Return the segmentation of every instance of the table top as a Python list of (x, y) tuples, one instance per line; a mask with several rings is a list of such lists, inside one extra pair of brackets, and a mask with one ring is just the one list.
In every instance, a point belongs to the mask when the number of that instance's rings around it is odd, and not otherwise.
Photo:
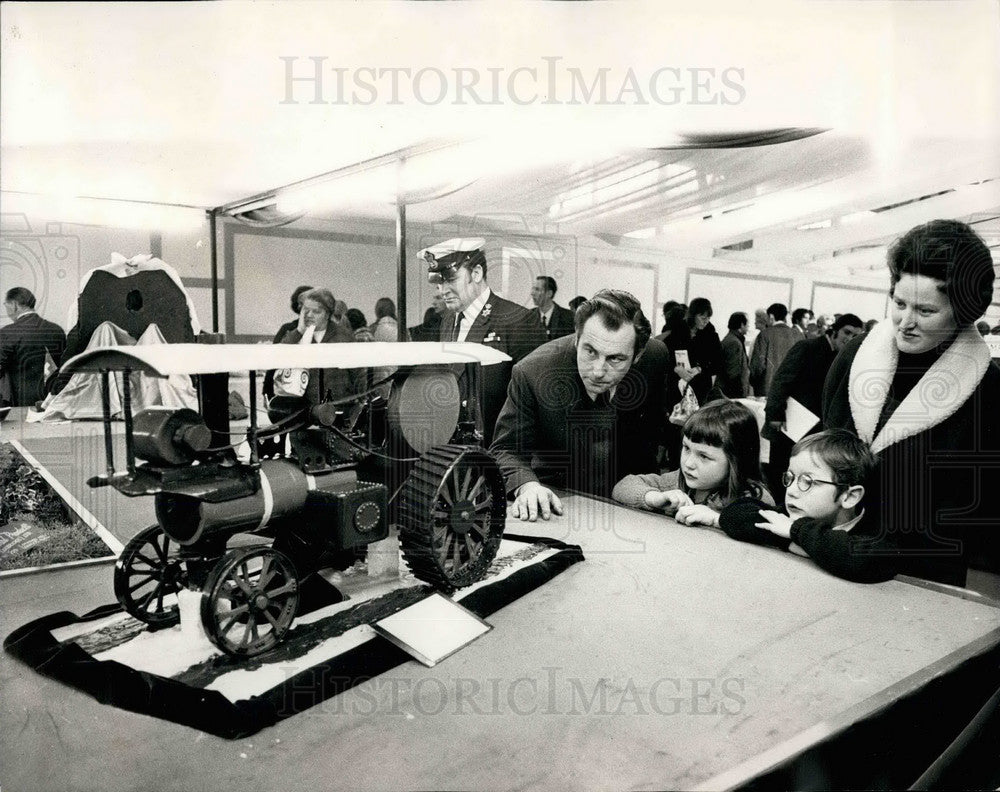
[[(4, 659), (3, 771), (11, 783), (44, 777), (60, 788), (130, 789), (157, 781), (151, 788), (253, 788), (254, 784), (323, 789), (545, 789), (720, 788), (735, 785), (959, 663), (965, 656), (1000, 641), (1000, 608), (900, 581), (868, 586), (836, 580), (798, 556), (733, 541), (717, 531), (681, 526), (670, 519), (579, 496), (565, 498), (566, 514), (545, 524), (508, 520), (508, 531), (551, 536), (583, 547), (587, 559), (489, 618), (495, 629), (433, 669), (411, 662), (235, 744), (196, 733), (185, 727), (105, 707)], [(118, 766), (108, 765), (104, 751), (93, 751), (93, 739), (113, 740)], [(19, 618), (31, 610), (26, 600), (15, 608)], [(48, 738), (57, 751), (39, 750)]]

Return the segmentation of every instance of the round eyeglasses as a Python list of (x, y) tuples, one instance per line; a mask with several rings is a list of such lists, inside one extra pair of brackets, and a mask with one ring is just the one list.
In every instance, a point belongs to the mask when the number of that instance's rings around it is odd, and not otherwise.
[(808, 473), (802, 473), (797, 476), (790, 471), (786, 471), (782, 474), (781, 481), (786, 490), (795, 482), (799, 491), (805, 493), (809, 491), (814, 484), (829, 484), (835, 486), (839, 486), (837, 482), (825, 480), (817, 479), (812, 476)]

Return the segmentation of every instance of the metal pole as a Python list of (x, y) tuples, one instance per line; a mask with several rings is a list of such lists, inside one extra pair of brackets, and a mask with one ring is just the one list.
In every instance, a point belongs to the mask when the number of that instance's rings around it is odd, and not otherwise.
[[(400, 186), (397, 181), (397, 206), (396, 229), (397, 259), (397, 341), (407, 341), (407, 303), (406, 294), (407, 290), (406, 275), (406, 206), (405, 199), (401, 193)], [(400, 158), (397, 174), (401, 175), (405, 163), (405, 158)]]
[(250, 460), (251, 464), (257, 464), (259, 460), (257, 446), (257, 420), (256, 411), (257, 407), (256, 390), (256, 370), (249, 370), (249, 383), (250, 387), (249, 394), (249, 420), (248, 439), (250, 446)]
[(219, 316), (218, 293), (219, 289), (218, 274), (218, 265), (217, 232), (216, 228), (217, 220), (217, 210), (213, 209), (208, 212), (210, 233), (211, 292), (212, 318), (212, 333), (219, 333)]
[(111, 428), (110, 398), (109, 391), (109, 372), (105, 369), (101, 369), (101, 391), (102, 413), (104, 428), (107, 474), (109, 478), (113, 477), (115, 472), (113, 454), (113, 444)]
[(135, 460), (133, 442), (133, 420), (131, 402), (131, 390), (130, 379), (131, 371), (127, 368), (122, 371), (123, 381), (123, 414), (125, 426), (126, 460), (128, 473), (132, 475), (135, 471)]

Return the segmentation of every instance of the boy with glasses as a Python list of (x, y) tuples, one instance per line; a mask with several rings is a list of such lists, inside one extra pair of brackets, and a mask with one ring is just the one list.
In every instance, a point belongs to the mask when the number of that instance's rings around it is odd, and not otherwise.
[(856, 582), (883, 582), (896, 575), (897, 548), (880, 530), (875, 509), (869, 516), (863, 506), (865, 483), (874, 472), (876, 461), (866, 444), (848, 430), (834, 429), (803, 437), (792, 449), (788, 470), (783, 475), (786, 514), (770, 510), (760, 501), (746, 498), (736, 501), (720, 513), (719, 525), (731, 538), (781, 548), (811, 558), (818, 566), (839, 577)]

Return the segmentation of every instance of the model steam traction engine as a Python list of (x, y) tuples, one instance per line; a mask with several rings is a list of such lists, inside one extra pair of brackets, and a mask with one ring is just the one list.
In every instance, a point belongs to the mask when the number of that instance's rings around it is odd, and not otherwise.
[[(282, 641), (298, 611), (302, 583), (321, 569), (348, 567), (396, 524), (403, 556), (416, 577), (447, 592), (480, 580), (495, 557), (503, 532), (507, 504), (499, 466), (475, 441), (475, 428), (460, 420), (456, 366), (476, 383), (480, 366), (509, 359), (500, 352), (475, 344), (371, 344), (357, 345), (263, 346), (186, 344), (89, 350), (68, 362), (63, 370), (101, 372), (107, 472), (88, 481), (91, 486), (112, 486), (127, 496), (154, 495), (157, 524), (140, 532), (125, 547), (115, 567), (114, 587), (118, 600), (131, 615), (153, 626), (170, 626), (180, 619), (177, 593), (184, 587), (201, 592), (201, 621), (208, 636), (221, 650), (234, 655), (258, 655)], [(376, 388), (350, 398), (313, 405), (293, 398), (271, 400), (271, 426), (257, 427), (256, 371), (289, 366), (312, 370), (398, 365), (388, 400)], [(130, 376), (139, 373), (161, 376), (177, 373), (200, 375), (200, 413), (190, 409), (146, 408), (132, 415)], [(220, 438), (228, 437), (228, 414), (212, 408), (207, 393), (213, 374), (250, 371), (250, 417), (243, 454)], [(113, 372), (119, 372), (125, 435), (126, 471), (115, 471), (109, 395)], [(271, 543), (229, 548), (233, 536), (248, 533), (271, 539)]]

